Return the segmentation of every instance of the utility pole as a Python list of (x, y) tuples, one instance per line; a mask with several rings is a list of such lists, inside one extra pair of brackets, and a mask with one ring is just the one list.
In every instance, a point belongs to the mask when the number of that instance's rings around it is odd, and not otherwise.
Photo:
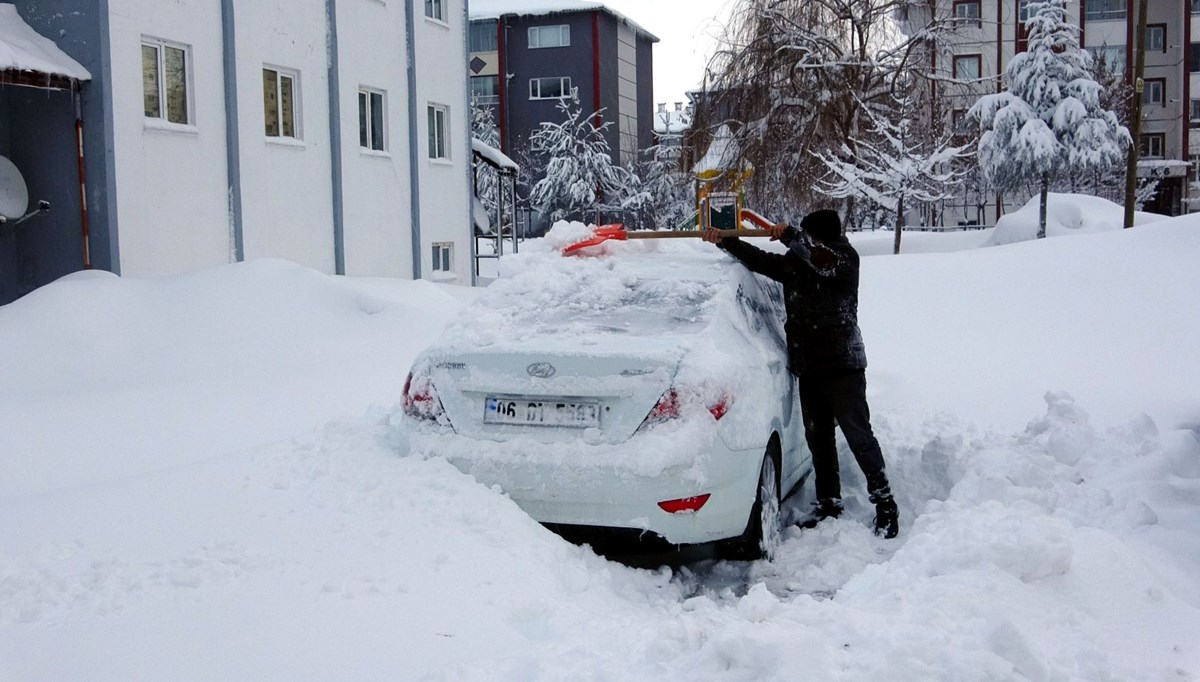
[(1127, 158), (1127, 171), (1124, 206), (1124, 228), (1133, 228), (1136, 197), (1137, 170), (1142, 120), (1142, 102), (1144, 89), (1145, 51), (1145, 39), (1147, 19), (1147, 0), (1139, 0), (1137, 27), (1135, 36), (1136, 44), (1134, 80), (1134, 94), (1131, 135), (1132, 139)]

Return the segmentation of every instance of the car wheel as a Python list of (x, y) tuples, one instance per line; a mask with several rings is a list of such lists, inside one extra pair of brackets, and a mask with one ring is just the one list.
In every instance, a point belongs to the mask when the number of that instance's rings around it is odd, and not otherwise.
[(751, 511), (745, 532), (733, 542), (727, 558), (747, 560), (772, 559), (782, 542), (780, 498), (777, 470), (774, 458), (769, 455), (763, 458), (757, 489), (756, 499)]

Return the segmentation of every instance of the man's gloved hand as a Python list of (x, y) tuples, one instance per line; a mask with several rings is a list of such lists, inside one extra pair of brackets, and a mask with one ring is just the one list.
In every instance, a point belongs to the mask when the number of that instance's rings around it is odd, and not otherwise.
[(806, 260), (810, 260), (810, 253), (814, 243), (809, 235), (803, 230), (799, 230), (799, 236), (788, 245), (789, 250)]
[(708, 227), (703, 230), (701, 237), (703, 241), (710, 243), (719, 245), (723, 241), (724, 237), (722, 236), (717, 228)]

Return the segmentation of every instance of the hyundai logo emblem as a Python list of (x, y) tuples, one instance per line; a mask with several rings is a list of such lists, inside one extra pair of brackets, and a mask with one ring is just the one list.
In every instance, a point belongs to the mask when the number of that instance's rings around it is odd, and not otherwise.
[(543, 362), (536, 362), (527, 366), (527, 373), (535, 377), (547, 379), (553, 376), (556, 372), (556, 368), (549, 363)]

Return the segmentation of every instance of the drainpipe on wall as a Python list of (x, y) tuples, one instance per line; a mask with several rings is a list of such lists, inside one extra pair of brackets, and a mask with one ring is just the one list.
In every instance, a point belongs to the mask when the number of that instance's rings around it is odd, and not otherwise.
[(406, 37), (408, 93), (410, 188), (412, 249), (412, 276), (414, 280), (421, 278), (421, 264), (422, 260), (420, 218), (420, 183), (418, 161), (418, 134), (416, 74), (415, 25), (416, 7), (416, 0), (409, 0), (406, 21)]
[(238, 122), (237, 82), (236, 65), (236, 24), (234, 14), (233, 0), (221, 0), (223, 52), (223, 65), (225, 104), (226, 145), (229, 216), (232, 241), (232, 261), (244, 261), (244, 248), (242, 202), (240, 175), (240, 142)]
[[(466, 134), (464, 138), (467, 144), (461, 145), (465, 160), (468, 207), (467, 214), (468, 244), (470, 280), (471, 286), (476, 286), (477, 282), (476, 270), (476, 246), (474, 218), (474, 203), (476, 197), (473, 166), (474, 160), (471, 141), (473, 136), (471, 106), (472, 102), (470, 82), (469, 78), (464, 80), (464, 86), (467, 108), (464, 114)], [(469, 0), (463, 0), (462, 14), (464, 63), (468, 63), (470, 58), (469, 33), (470, 28), (469, 13)]]
[(80, 192), (80, 208), (83, 267), (90, 270), (92, 266), (90, 248), (90, 233), (87, 201), (86, 170), (83, 137), (84, 124), (80, 91), (81, 82), (75, 79), (72, 83), (72, 92), (76, 115), (75, 130), (77, 151), (78, 176)]
[(334, 261), (335, 275), (346, 275), (344, 228), (344, 196), (343, 192), (339, 60), (336, 0), (326, 0), (328, 67), (327, 72), (329, 105), (329, 126), (331, 165), (331, 198), (333, 218)]

